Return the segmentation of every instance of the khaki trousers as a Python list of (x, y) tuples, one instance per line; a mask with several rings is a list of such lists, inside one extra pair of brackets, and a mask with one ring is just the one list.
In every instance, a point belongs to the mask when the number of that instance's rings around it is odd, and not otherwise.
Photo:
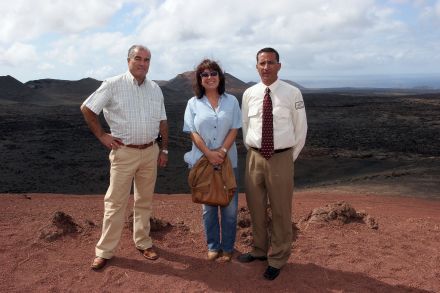
[(125, 212), (132, 185), (134, 183), (133, 229), (133, 238), (136, 248), (144, 250), (152, 246), (152, 240), (150, 236), (150, 218), (152, 211), (152, 203), (154, 190), (157, 174), (157, 162), (159, 151), (159, 145), (155, 144), (147, 149), (137, 149), (126, 147), (122, 147), (116, 150), (110, 152), (109, 159), (111, 164), (110, 175), (110, 184), (104, 199), (104, 213), (101, 237), (96, 246), (95, 250), (96, 256), (108, 259), (112, 258), (118, 245), (125, 222)]
[[(287, 261), (291, 253), (292, 237), (292, 218), (293, 178), (294, 174), (293, 153), (289, 150), (280, 153), (276, 153), (267, 161), (259, 152), (249, 148), (246, 159), (245, 178), (246, 198), (251, 217), (253, 237), (253, 248), (251, 254), (255, 256), (267, 256), (269, 265), (276, 268), (281, 268)], [(268, 200), (272, 211), (271, 234), (269, 237), (267, 223), (267, 214)]]

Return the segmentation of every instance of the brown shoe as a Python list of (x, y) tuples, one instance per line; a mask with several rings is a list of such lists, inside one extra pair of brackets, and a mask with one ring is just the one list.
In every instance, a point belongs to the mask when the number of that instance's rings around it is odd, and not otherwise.
[(219, 257), (219, 252), (217, 251), (208, 251), (207, 258), (208, 260), (213, 261)]
[(158, 254), (154, 251), (152, 247), (149, 248), (144, 250), (139, 250), (143, 255), (146, 259), (151, 260), (157, 260), (159, 258)]
[(221, 256), (218, 260), (222, 262), (230, 262), (232, 258), (232, 253), (224, 252), (223, 252)]
[(107, 263), (107, 259), (99, 257), (95, 257), (90, 267), (91, 267), (92, 270), (99, 270), (103, 268), (106, 264)]

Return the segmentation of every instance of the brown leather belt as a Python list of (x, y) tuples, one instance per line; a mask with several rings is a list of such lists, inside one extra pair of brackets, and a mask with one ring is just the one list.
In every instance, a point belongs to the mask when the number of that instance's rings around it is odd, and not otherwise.
[(153, 145), (154, 143), (154, 141), (151, 142), (147, 144), (138, 145), (130, 144), (126, 145), (127, 147), (139, 149), (145, 149)]
[[(274, 153), (281, 153), (292, 149), (291, 146), (290, 148), (278, 149), (274, 150)], [(258, 152), (260, 152), (260, 149), (252, 147), (249, 147), (252, 149)]]

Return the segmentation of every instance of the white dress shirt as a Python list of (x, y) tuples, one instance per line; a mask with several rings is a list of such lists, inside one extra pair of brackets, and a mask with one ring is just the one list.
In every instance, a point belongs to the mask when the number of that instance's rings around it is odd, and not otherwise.
[(135, 144), (137, 145), (149, 143), (158, 137), (160, 120), (167, 120), (165, 109), (163, 95), (159, 86), (154, 82), (147, 79), (140, 85), (128, 70), (125, 74), (106, 79), (99, 88), (82, 103), (97, 115), (102, 111), (111, 131), (112, 136), (121, 139), (124, 144)]
[[(271, 92), (270, 95), (272, 100), (273, 114), (274, 140), (274, 150), (289, 148), (293, 147), (293, 159), (296, 160), (305, 143), (307, 131), (307, 121), (303, 98), (299, 89), (279, 79), (269, 86)], [(263, 101), (267, 86), (260, 82), (246, 90), (243, 95), (242, 104), (242, 127), (244, 142), (246, 147), (261, 148)]]

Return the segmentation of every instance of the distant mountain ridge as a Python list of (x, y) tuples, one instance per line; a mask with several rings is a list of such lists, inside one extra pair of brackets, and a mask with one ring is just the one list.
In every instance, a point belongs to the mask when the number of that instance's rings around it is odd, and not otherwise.
[(290, 80), (281, 79), (284, 81), (296, 87), (302, 91), (308, 91), (306, 90), (308, 89), (303, 86), (297, 83)]
[(84, 99), (100, 86), (101, 82), (91, 78), (87, 78), (76, 81), (72, 81), (51, 79), (44, 79), (31, 81), (23, 83), (8, 75), (6, 76), (0, 76), (0, 103), (25, 103), (49, 106), (64, 104), (77, 104)]
[[(185, 101), (194, 96), (193, 85), (195, 71), (188, 71), (177, 75), (177, 76), (172, 79), (166, 82), (162, 81), (158, 83), (161, 87), (163, 91), (165, 97), (172, 97), (172, 99), (168, 98), (165, 103), (179, 103)], [(225, 73), (225, 84), (227, 92), (236, 96), (240, 101), (242, 94), (249, 85), (239, 79), (228, 73)]]
[(45, 94), (54, 95), (66, 95), (67, 93), (74, 94), (88, 95), (98, 88), (103, 81), (96, 80), (92, 78), (86, 78), (76, 81), (61, 80), (53, 79), (44, 79), (29, 81), (24, 84), (29, 87)]
[[(74, 81), (51, 79), (43, 79), (30, 81), (23, 83), (8, 75), (9, 76), (0, 76), (0, 103), (26, 103), (42, 105), (79, 105), (92, 93), (99, 87), (102, 81), (91, 78), (85, 78), (80, 80)], [(194, 71), (186, 71), (167, 81), (156, 81), (161, 88), (164, 94), (166, 104), (172, 104), (185, 102), (194, 95), (192, 82), (193, 84)], [(228, 73), (225, 73), (227, 92), (233, 94), (241, 101), (242, 92), (251, 85), (242, 81)]]
[(30, 103), (34, 101), (40, 101), (40, 103), (47, 104), (51, 102), (50, 98), (43, 95), (38, 92), (33, 90), (11, 76), (7, 75), (8, 76), (0, 76), (0, 103)]
[[(79, 105), (92, 93), (99, 87), (102, 81), (91, 78), (86, 78), (75, 81), (51, 79), (43, 79), (30, 81), (23, 83), (11, 76), (0, 76), (0, 104), (23, 103), (52, 106), (59, 105)], [(173, 78), (167, 81), (162, 80), (156, 81), (161, 88), (164, 94), (166, 104), (179, 104), (185, 102), (194, 95), (192, 84), (193, 83), (194, 71), (188, 71), (179, 74)], [(307, 88), (295, 82), (283, 79), (286, 82), (300, 89), (303, 93), (307, 94), (312, 93), (316, 94), (329, 93), (354, 94), (359, 95), (368, 94), (379, 95), (402, 94), (417, 94), (437, 92), (432, 90), (416, 88), (410, 89), (366, 88), (335, 88), (315, 89)], [(226, 83), (226, 91), (236, 96), (240, 102), (244, 91), (249, 87), (255, 84), (255, 82), (250, 82), (246, 83), (228, 73), (225, 73)]]

